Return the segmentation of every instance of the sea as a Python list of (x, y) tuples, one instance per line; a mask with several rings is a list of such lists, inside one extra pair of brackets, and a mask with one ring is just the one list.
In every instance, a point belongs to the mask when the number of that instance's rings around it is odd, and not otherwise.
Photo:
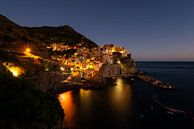
[(58, 99), (61, 105), (64, 110), (64, 127), (70, 129), (165, 129), (194, 129), (194, 62), (136, 62), (138, 70), (143, 71), (147, 75), (165, 82), (173, 84), (176, 86), (176, 90), (170, 90), (154, 87), (147, 83), (134, 77), (126, 78), (118, 78), (111, 81), (109, 86), (100, 89), (88, 90), (80, 89), (72, 91), (68, 91), (58, 94)]

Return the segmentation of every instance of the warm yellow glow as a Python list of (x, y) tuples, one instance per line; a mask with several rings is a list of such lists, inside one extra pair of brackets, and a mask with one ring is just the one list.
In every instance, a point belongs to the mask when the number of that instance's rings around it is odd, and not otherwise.
[[(116, 85), (109, 90), (108, 95), (109, 101), (112, 108), (116, 110), (119, 110), (119, 113), (123, 112), (124, 113), (130, 109), (132, 108), (133, 98), (132, 90), (131, 86), (128, 85), (125, 81), (126, 80), (121, 79), (117, 79), (116, 81)], [(127, 101), (128, 103), (125, 102)]]
[(26, 48), (26, 50), (24, 52), (25, 56), (31, 58), (36, 59), (34, 60), (40, 59), (40, 57), (35, 55), (31, 53), (31, 49), (30, 48)]
[(30, 48), (26, 48), (25, 52), (30, 53), (31, 51), (31, 49)]
[(71, 126), (70, 124), (71, 124), (74, 119), (76, 104), (75, 106), (74, 101), (72, 95), (73, 94), (72, 91), (69, 91), (59, 94), (58, 99), (62, 108), (63, 108), (65, 116), (65, 122), (64, 124)]
[(19, 74), (18, 70), (11, 70), (10, 68), (11, 73), (12, 71), (13, 76), (18, 77), (19, 75)]
[[(91, 50), (87, 48), (80, 48), (80, 46), (74, 46), (64, 45), (63, 43), (59, 44), (54, 43), (47, 47), (53, 48), (51, 49), (54, 51), (60, 51), (72, 49), (76, 49), (79, 51), (77, 51), (70, 57), (65, 55), (63, 56), (52, 56), (52, 59), (60, 61), (60, 62), (64, 68), (59, 67), (61, 71), (66, 71), (69, 75), (70, 77), (66, 80), (73, 81), (77, 81), (76, 79), (82, 77), (80, 78), (91, 79), (97, 76), (99, 71), (103, 63), (112, 63), (113, 57), (113, 52), (120, 53), (121, 56), (124, 57), (126, 56), (127, 52), (123, 47), (121, 47), (114, 45), (106, 45), (101, 48), (103, 49), (94, 48), (96, 49), (91, 49)], [(33, 57), (32, 53), (27, 53), (28, 58), (29, 57)], [(121, 65), (123, 63), (120, 61), (115, 62)]]
[(6, 62), (2, 64), (11, 72), (14, 77), (17, 77), (25, 73), (24, 72), (24, 71), (21, 67), (17, 66), (16, 66), (12, 63), (6, 63)]
[(64, 67), (60, 67), (61, 71), (64, 71), (65, 70)]
[(85, 112), (87, 112), (89, 109), (90, 111), (90, 109), (92, 105), (92, 99), (93, 95), (94, 95), (92, 90), (88, 90), (80, 89), (79, 93), (80, 97), (80, 101), (82, 105)]

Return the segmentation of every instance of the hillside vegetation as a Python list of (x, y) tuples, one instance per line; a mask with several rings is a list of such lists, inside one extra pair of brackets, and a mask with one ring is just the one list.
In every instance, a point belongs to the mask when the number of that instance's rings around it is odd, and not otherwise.
[(62, 43), (70, 45), (74, 45), (78, 43), (82, 42), (83, 47), (88, 47), (90, 48), (98, 46), (95, 43), (84, 36), (77, 32), (71, 27), (67, 25), (56, 27), (43, 26), (41, 27), (25, 27), (18, 25), (10, 20), (4, 16), (0, 14), (0, 42), (1, 44), (5, 43), (6, 44), (9, 42), (29, 42), (27, 43), (36, 42), (37, 44), (42, 43)]

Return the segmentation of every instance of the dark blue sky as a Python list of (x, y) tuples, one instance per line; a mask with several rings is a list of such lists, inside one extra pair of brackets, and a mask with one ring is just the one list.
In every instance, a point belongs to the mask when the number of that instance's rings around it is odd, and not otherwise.
[(0, 12), (18, 24), (25, 26), (35, 26), (50, 25), (54, 26), (63, 25), (69, 25), (95, 42), (99, 44), (112, 43), (120, 45), (127, 48), (137, 60), (194, 60), (194, 0), (0, 0)]

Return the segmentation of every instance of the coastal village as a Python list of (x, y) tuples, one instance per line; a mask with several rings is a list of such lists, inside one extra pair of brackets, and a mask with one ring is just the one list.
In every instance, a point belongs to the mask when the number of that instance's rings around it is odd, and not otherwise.
[[(37, 53), (29, 47), (23, 47), (26, 49), (22, 52), (11, 50), (3, 50), (9, 53), (15, 53), (19, 63), (9, 62), (8, 61), (2, 62), (2, 66), (12, 73), (13, 76), (16, 77), (23, 76), (37, 85), (43, 90), (66, 90), (78, 88), (93, 88), (103, 86), (103, 83), (106, 83), (107, 79), (121, 77), (130, 77), (135, 76), (140, 79), (151, 84), (152, 86), (165, 89), (175, 89), (174, 85), (168, 83), (164, 83), (159, 80), (153, 78), (145, 75), (137, 70), (134, 60), (131, 58), (131, 54), (123, 47), (111, 44), (108, 44), (92, 48), (82, 47), (82, 43), (74, 45), (67, 45), (63, 43), (53, 43), (45, 46), (51, 54), (51, 56), (46, 58), (34, 54), (32, 53)], [(31, 66), (35, 66), (32, 69)]]
[[(82, 47), (82, 44), (77, 44), (73, 46), (66, 45), (63, 43), (54, 43), (46, 46), (48, 50), (53, 54), (48, 58), (44, 58), (40, 56), (33, 54), (34, 52), (30, 47), (26, 47), (23, 53), (24, 56), (19, 56), (19, 59), (22, 60), (21, 63), (27, 62), (31, 60), (37, 65), (42, 65), (45, 72), (42, 73), (49, 73), (50, 75), (54, 73), (55, 78), (59, 78), (54, 80), (60, 82), (55, 82), (56, 87), (59, 83), (60, 86), (65, 85), (81, 84), (79, 85), (88, 84), (83, 82), (91, 81), (101, 83), (107, 78), (122, 76), (126, 76), (125, 77), (134, 75), (137, 71), (136, 70), (135, 64), (132, 58), (130, 53), (124, 48), (113, 44), (108, 44), (97, 47), (92, 48)], [(23, 68), (18, 65), (11, 62), (3, 62), (3, 66), (8, 70), (16, 77), (24, 75), (25, 77), (25, 73), (32, 69)], [(67, 53), (68, 49), (74, 52), (71, 54)], [(66, 52), (66, 54), (55, 54), (58, 53), (62, 53)], [(48, 86), (49, 88), (54, 86)], [(18, 53), (23, 54), (19, 52), (18, 52)], [(4, 50), (7, 51), (9, 50)]]
[[(65, 73), (66, 73), (70, 72), (71, 76), (70, 75), (68, 79), (72, 79), (74, 77), (84, 78), (87, 79), (91, 79), (98, 75), (100, 68), (104, 65), (112, 65), (116, 64), (120, 66), (121, 69), (117, 70), (119, 72), (116, 72), (110, 75), (109, 76), (107, 72), (107, 77), (110, 76), (119, 76), (119, 75), (123, 76), (123, 75), (127, 76), (136, 72), (135, 69), (135, 64), (131, 56), (125, 48), (111, 44), (104, 45), (90, 49), (85, 47), (81, 48), (79, 45), (71, 47), (67, 45), (57, 44), (51, 44), (48, 48), (53, 50), (51, 51), (62, 51), (72, 49), (76, 49), (76, 51), (72, 56), (68, 57), (67, 55), (59, 56), (52, 56), (52, 59), (59, 61), (61, 65), (62, 64), (60, 69)], [(121, 67), (121, 65), (127, 65), (127, 64), (134, 68), (130, 71), (122, 70), (126, 67), (124, 66)], [(127, 68), (130, 69), (130, 67)], [(114, 71), (114, 69), (111, 70)]]
[[(99, 46), (90, 40), (75, 31), (70, 26), (50, 27), (23, 27), (15, 24), (5, 17), (0, 15), (0, 38), (2, 39), (0, 42), (0, 65), (1, 97), (3, 101), (0, 107), (2, 112), (7, 117), (7, 122), (4, 116), (0, 118), (0, 124), (2, 124), (4, 128), (12, 124), (16, 124), (16, 128), (20, 128), (21, 122), (25, 122), (23, 129), (41, 127), (63, 128), (63, 118), (68, 116), (64, 111), (69, 111), (62, 106), (61, 108), (60, 95), (57, 101), (57, 96), (64, 91), (69, 93), (78, 91), (82, 92), (91, 89), (98, 89), (112, 86), (116, 86), (117, 80), (126, 80), (131, 83), (142, 80), (150, 86), (156, 88), (176, 90), (176, 86), (172, 84), (163, 82), (147, 75), (142, 71), (139, 71), (133, 58), (130, 51), (123, 47), (113, 44), (107, 44)], [(121, 92), (115, 96), (124, 96)], [(16, 116), (22, 116), (20, 122)], [(10, 118), (13, 118), (13, 122), (10, 123)], [(62, 96), (63, 101), (67, 97)], [(173, 109), (171, 113), (178, 111)], [(139, 92), (142, 89), (138, 89)], [(120, 101), (118, 101), (118, 102), (120, 106)], [(65, 105), (69, 105), (66, 102)]]

